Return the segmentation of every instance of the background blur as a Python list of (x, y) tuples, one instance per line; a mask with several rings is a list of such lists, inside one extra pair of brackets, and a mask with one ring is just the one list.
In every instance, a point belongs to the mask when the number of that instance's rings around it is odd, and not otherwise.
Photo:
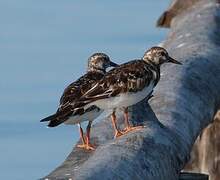
[(58, 128), (47, 129), (45, 124), (38, 123), (40, 119), (55, 112), (60, 97), (64, 89), (64, 87), (84, 73), (87, 63), (87, 59), (92, 53), (100, 51), (108, 54), (117, 63), (121, 63), (136, 58), (142, 57), (145, 50), (151, 46), (156, 45), (165, 38), (167, 31), (163, 29), (159, 29), (155, 28), (156, 20), (169, 4), (169, 0), (143, 0), (135, 1), (131, 0), (121, 1), (93, 0), (95, 1), (75, 0), (0, 0), (0, 119), (0, 179), (7, 179), (24, 180), (37, 179), (47, 174), (61, 163), (71, 151), (78, 138), (78, 131), (77, 127), (63, 125)]

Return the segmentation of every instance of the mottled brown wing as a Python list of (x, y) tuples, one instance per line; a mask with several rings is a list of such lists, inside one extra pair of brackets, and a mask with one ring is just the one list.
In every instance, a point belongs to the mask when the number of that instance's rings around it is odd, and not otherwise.
[(64, 106), (68, 103), (70, 103), (72, 104), (78, 99), (86, 92), (93, 87), (95, 83), (103, 77), (103, 74), (95, 72), (89, 72), (83, 76), (76, 81), (70, 84), (64, 91), (62, 97), (61, 95), (60, 103), (60, 107)]
[(136, 92), (141, 90), (145, 87), (150, 84), (154, 77), (153, 67), (151, 67), (141, 60), (135, 60), (124, 64), (106, 73), (105, 77), (91, 89), (82, 96), (78, 101), (82, 103), (83, 105), (88, 104), (97, 100), (116, 96), (120, 94), (121, 93), (132, 92)]
[(74, 114), (82, 115), (85, 111), (88, 111), (88, 109), (86, 110), (82, 107), (76, 109), (75, 110), (74, 105), (80, 97), (92, 87), (93, 87), (95, 83), (103, 77), (103, 74), (102, 74), (95, 72), (90, 72), (80, 78), (76, 81), (71, 84), (65, 89), (63, 94), (60, 100), (60, 105), (56, 113), (52, 115), (41, 120), (41, 122), (48, 121), (50, 121), (48, 125), (50, 127), (54, 127), (62, 123), (68, 119), (68, 117)]

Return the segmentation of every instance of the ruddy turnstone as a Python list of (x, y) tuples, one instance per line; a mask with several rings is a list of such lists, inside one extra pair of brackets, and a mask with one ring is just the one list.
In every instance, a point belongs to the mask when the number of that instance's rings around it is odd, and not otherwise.
[(160, 78), (160, 67), (163, 63), (167, 63), (169, 62), (177, 64), (181, 64), (181, 63), (170, 57), (165, 49), (160, 47), (153, 47), (146, 52), (141, 60), (134, 60), (121, 65), (111, 70), (104, 76), (102, 80), (98, 82), (95, 86), (83, 95), (79, 100), (78, 106), (84, 106), (87, 108), (93, 107), (94, 105), (104, 110), (111, 109), (113, 114), (111, 115), (114, 127), (115, 133), (115, 137), (122, 135), (115, 124), (116, 118), (115, 112), (117, 108), (123, 109), (124, 111), (125, 123), (126, 127), (123, 134), (136, 129), (143, 128), (141, 127), (131, 127), (128, 117), (128, 110), (126, 108), (139, 102), (145, 98), (150, 96), (154, 88), (157, 84)]
[[(99, 116), (103, 111), (99, 108), (93, 105), (86, 108), (82, 107), (77, 109), (77, 110), (73, 108), (75, 102), (97, 83), (101, 79), (102, 79), (108, 67), (114, 67), (119, 66), (111, 61), (107, 55), (103, 53), (94, 53), (88, 60), (88, 69), (86, 74), (81, 77), (76, 81), (70, 84), (64, 91), (63, 95), (61, 96), (60, 103), (59, 107), (56, 113), (52, 115), (41, 120), (40, 122), (49, 121), (48, 127), (53, 127), (57, 126), (62, 123), (71, 125), (78, 124), (79, 126), (80, 137), (82, 141), (82, 145), (78, 145), (78, 147), (83, 148), (90, 150), (94, 149), (90, 143), (90, 131), (91, 125), (93, 120)], [(87, 130), (86, 137), (85, 141), (84, 136), (83, 130), (80, 123), (84, 121), (89, 121), (86, 130)]]

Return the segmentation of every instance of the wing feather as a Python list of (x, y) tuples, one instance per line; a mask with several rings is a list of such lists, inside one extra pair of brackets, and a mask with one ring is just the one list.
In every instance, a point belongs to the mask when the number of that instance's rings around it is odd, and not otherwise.
[[(100, 99), (103, 99), (113, 97), (119, 95), (120, 93), (133, 92), (141, 91), (144, 87), (148, 86), (152, 81), (158, 82), (160, 77), (159, 76), (159, 69), (156, 68), (152, 66), (150, 66), (143, 61), (141, 60), (135, 60), (124, 64), (110, 71), (104, 76), (102, 80), (98, 82), (95, 86), (84, 94), (78, 101), (82, 103), (84, 105), (91, 103)], [(156, 77), (154, 74), (156, 71)]]
[[(66, 121), (70, 116), (75, 115), (80, 115), (84, 113), (85, 111), (82, 103), (78, 103), (78, 99), (83, 96), (85, 92), (86, 92), (94, 86), (98, 80), (100, 80), (103, 76), (103, 74), (95, 72), (89, 72), (80, 78), (76, 81), (70, 84), (64, 91), (63, 95), (61, 96), (60, 103), (59, 107), (56, 113), (48, 117), (41, 120), (41, 122), (49, 121), (48, 127), (54, 127)], [(75, 108), (75, 104), (76, 104), (81, 107), (79, 107)]]

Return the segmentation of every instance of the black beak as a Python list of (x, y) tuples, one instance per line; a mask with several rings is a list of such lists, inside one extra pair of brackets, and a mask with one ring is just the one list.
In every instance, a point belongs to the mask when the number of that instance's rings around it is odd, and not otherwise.
[(170, 57), (169, 58), (168, 62), (170, 62), (176, 64), (182, 65), (182, 63)]
[(113, 67), (118, 67), (119, 65), (111, 61), (110, 62), (110, 66)]

